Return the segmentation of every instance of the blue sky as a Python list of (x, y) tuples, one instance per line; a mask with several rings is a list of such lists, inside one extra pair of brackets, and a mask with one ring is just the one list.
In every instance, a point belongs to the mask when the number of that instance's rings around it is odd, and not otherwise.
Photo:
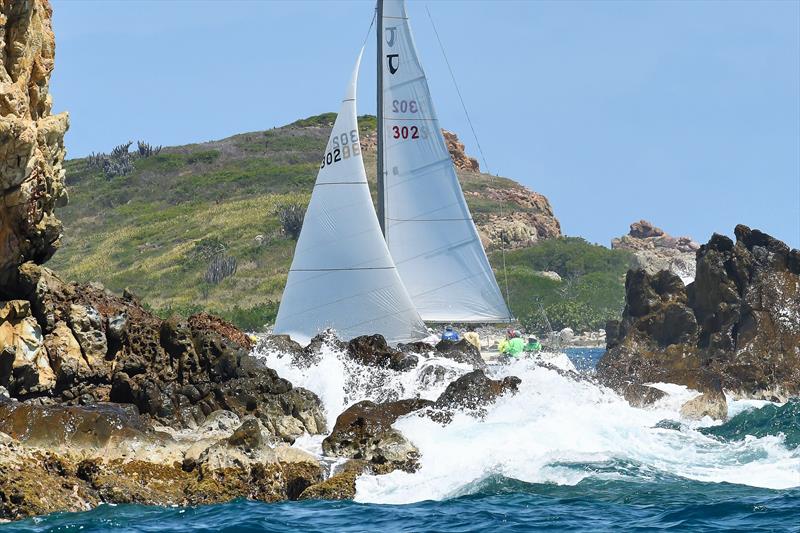
[[(550, 198), (565, 233), (607, 245), (612, 237), (625, 233), (630, 222), (645, 217), (674, 235), (688, 234), (703, 242), (714, 232), (731, 234), (737, 222), (759, 228), (800, 247), (800, 2), (656, 2), (577, 1), (554, 2), (410, 1), (408, 11), (442, 125), (457, 132), (474, 156), (478, 152), (426, 12), (427, 5), (439, 31), (492, 172), (515, 179)], [(71, 112), (71, 128), (66, 139), (69, 156), (82, 156), (132, 139), (167, 145), (186, 144), (282, 125), (312, 114), (335, 110), (372, 16), (373, 3), (357, 1), (105, 1), (53, 0), (57, 53), (52, 88), (55, 110)], [(374, 60), (364, 60), (360, 81), (359, 113), (375, 113)], [(374, 59), (373, 34), (366, 55)]]

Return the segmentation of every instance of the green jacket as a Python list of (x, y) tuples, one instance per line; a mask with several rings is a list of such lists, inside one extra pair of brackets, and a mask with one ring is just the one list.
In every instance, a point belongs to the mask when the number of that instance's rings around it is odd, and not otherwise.
[(536, 352), (542, 350), (541, 343), (538, 341), (534, 342), (525, 344), (524, 349), (525, 352)]
[(519, 355), (523, 351), (524, 347), (524, 341), (520, 338), (516, 337), (508, 340), (505, 344), (501, 343), (499, 347), (501, 352), (515, 357)]

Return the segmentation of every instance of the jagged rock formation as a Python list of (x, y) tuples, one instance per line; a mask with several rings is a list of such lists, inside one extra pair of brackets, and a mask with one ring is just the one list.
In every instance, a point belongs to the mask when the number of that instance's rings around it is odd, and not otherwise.
[(442, 133), (444, 138), (447, 149), (450, 154), (456, 169), (465, 171), (476, 172), (480, 172), (480, 166), (478, 160), (466, 154), (465, 148), (464, 144), (460, 141), (455, 133), (442, 129)]
[(26, 262), (19, 270), (16, 284), (4, 289), (14, 299), (0, 303), (0, 386), (7, 388), (12, 397), (23, 399), (37, 398), (50, 403), (85, 404), (110, 401), (122, 404), (131, 404), (150, 419), (178, 428), (193, 428), (203, 423), (211, 412), (221, 409), (233, 410), (240, 416), (255, 414), (277, 439), (289, 441), (306, 431), (313, 434), (326, 431), (319, 398), (307, 390), (296, 388), (247, 354), (249, 339), (231, 325), (207, 315), (198, 315), (185, 321), (175, 317), (165, 321), (146, 311), (132, 294), (120, 299), (97, 284), (80, 285), (66, 283), (45, 267)]
[(746, 397), (785, 401), (789, 397), (800, 394), (800, 250), (791, 250), (782, 242), (760, 231), (740, 225), (735, 228), (736, 243), (727, 237), (716, 234), (697, 251), (695, 281), (686, 287), (676, 275), (666, 271), (651, 275), (641, 269), (629, 271), (626, 280), (626, 305), (621, 321), (609, 323), (606, 329), (608, 351), (598, 364), (598, 376), (616, 389), (652, 382), (669, 382), (681, 384), (711, 394), (687, 409), (697, 411), (702, 403), (713, 403), (715, 393), (724, 390)]
[(560, 225), (547, 198), (522, 186), (505, 188), (486, 187), (480, 191), (465, 191), (466, 197), (487, 198), (505, 205), (504, 212), (476, 215), (475, 222), (485, 248), (490, 251), (504, 247), (508, 250), (530, 246), (542, 240), (561, 237)]
[(631, 224), (629, 234), (611, 240), (611, 249), (619, 249), (630, 250), (633, 254), (636, 266), (653, 275), (662, 270), (667, 270), (677, 275), (687, 284), (695, 278), (695, 254), (700, 245), (688, 237), (672, 237), (659, 228), (647, 221), (641, 220)]
[(67, 200), (62, 165), (65, 154), (63, 138), (70, 122), (67, 113), (51, 115), (52, 99), (49, 93), (49, 79), (54, 66), (55, 41), (51, 26), (51, 8), (47, 0), (0, 2), (0, 44), (2, 48), (0, 75), (0, 284), (13, 275), (16, 267), (26, 261), (44, 262), (53, 255), (59, 244), (61, 224), (53, 214), (54, 206)]
[[(102, 502), (159, 505), (192, 505), (224, 502), (240, 497), (269, 501), (295, 499), (308, 487), (322, 480), (323, 470), (318, 460), (311, 455), (285, 445), (270, 446), (267, 429), (254, 417), (246, 417), (241, 423), (235, 414), (221, 410), (196, 432), (172, 436), (156, 431), (132, 410), (112, 405), (99, 405), (88, 407), (45, 406), (0, 399), (0, 519), (16, 519), (58, 511), (84, 511)], [(230, 420), (232, 424), (220, 424), (219, 420)]]

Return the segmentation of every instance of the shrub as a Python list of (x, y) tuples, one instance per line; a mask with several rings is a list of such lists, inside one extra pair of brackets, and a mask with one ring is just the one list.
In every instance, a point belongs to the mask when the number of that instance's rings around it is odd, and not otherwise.
[(226, 244), (216, 237), (210, 237), (208, 238), (204, 238), (197, 242), (189, 255), (190, 261), (210, 261), (214, 258), (225, 253), (228, 250)]

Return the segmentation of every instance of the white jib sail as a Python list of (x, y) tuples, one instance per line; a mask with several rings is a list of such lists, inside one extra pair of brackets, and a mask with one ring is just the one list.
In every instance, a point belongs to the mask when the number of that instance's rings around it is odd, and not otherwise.
[(467, 206), (439, 125), (423, 69), (417, 55), (403, 0), (384, 0), (382, 28), (383, 34), (383, 118), (385, 229), (387, 243), (403, 282), (423, 320), (445, 322), (492, 322), (509, 320), (510, 315), (500, 291)]
[(276, 334), (286, 334), (305, 345), (315, 334), (332, 327), (341, 338), (346, 340), (360, 335), (380, 333), (391, 343), (422, 339), (428, 333), (402, 283), (382, 236), (371, 198), (362, 159), (356, 114), (356, 86), (361, 54), (358, 60), (328, 142), (299, 237), (274, 329)]

